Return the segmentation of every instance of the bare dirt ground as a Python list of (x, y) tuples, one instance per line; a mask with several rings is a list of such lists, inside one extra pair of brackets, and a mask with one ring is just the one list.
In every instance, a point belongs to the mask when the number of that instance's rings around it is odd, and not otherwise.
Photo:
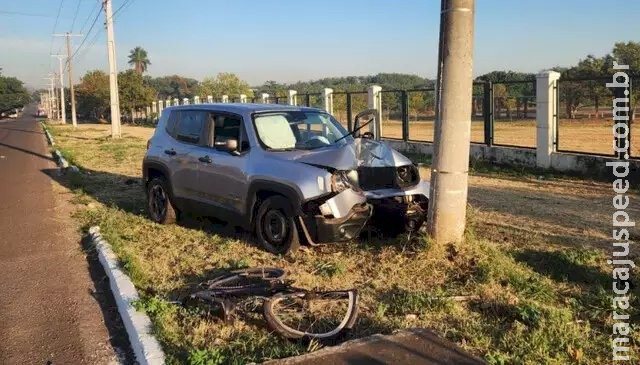
[[(612, 155), (613, 151), (613, 140), (612, 127), (614, 123), (611, 119), (583, 119), (561, 119), (558, 132), (559, 150)], [(495, 120), (494, 125), (494, 143), (497, 144), (527, 147), (536, 147), (536, 123), (534, 118), (526, 120)], [(434, 121), (411, 121), (409, 127), (409, 139), (417, 141), (433, 141), (433, 135)], [(400, 121), (386, 119), (383, 123), (383, 136), (390, 138), (402, 138), (402, 125)], [(632, 125), (630, 129), (631, 155), (635, 157), (640, 157), (640, 126)], [(471, 141), (477, 143), (484, 143), (484, 122), (473, 120), (471, 131)]]

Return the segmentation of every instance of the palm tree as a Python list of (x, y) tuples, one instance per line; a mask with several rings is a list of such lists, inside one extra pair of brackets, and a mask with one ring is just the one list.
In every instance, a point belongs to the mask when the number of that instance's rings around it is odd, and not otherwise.
[(143, 47), (138, 46), (130, 51), (128, 64), (134, 67), (135, 71), (141, 74), (145, 72), (147, 68), (151, 63), (148, 58), (147, 51), (142, 48)]

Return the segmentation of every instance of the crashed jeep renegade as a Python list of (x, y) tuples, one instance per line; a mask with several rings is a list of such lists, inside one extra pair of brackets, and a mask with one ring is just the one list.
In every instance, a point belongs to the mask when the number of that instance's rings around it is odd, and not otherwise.
[(376, 141), (372, 132), (359, 133), (366, 126), (372, 126), (371, 119), (360, 125), (363, 116), (373, 115), (374, 110), (359, 114), (352, 133), (347, 132), (329, 113), (313, 108), (263, 104), (204, 104), (170, 107), (164, 110), (153, 137), (149, 140), (143, 164), (143, 171), (149, 214), (152, 220), (159, 223), (172, 223), (181, 213), (190, 212), (219, 218), (254, 231), (259, 242), (271, 253), (284, 253), (297, 249), (301, 241), (310, 244), (345, 241), (356, 237), (370, 227), (398, 232), (418, 230), (426, 215), (429, 186), (427, 182), (420, 179), (418, 170), (410, 160), (382, 142)]

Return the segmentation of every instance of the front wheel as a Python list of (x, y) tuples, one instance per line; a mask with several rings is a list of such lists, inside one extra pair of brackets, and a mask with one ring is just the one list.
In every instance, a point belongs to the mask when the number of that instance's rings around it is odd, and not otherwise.
[(354, 325), (358, 314), (358, 294), (356, 290), (346, 290), (344, 291), (279, 293), (265, 300), (263, 307), (264, 316), (269, 327), (274, 331), (285, 338), (307, 340), (314, 339), (325, 344), (329, 344), (342, 338)]
[(281, 196), (272, 196), (261, 203), (258, 209), (255, 220), (255, 231), (257, 239), (267, 251), (276, 254), (285, 254), (296, 251), (300, 245), (298, 233), (291, 207), (288, 200)]

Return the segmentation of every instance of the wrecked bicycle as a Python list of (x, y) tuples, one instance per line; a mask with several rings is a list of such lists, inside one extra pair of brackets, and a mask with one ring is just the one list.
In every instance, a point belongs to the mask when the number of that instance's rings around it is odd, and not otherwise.
[(256, 302), (262, 302), (262, 313), (270, 329), (285, 338), (299, 340), (314, 340), (327, 343), (341, 339), (354, 326), (358, 313), (358, 294), (356, 289), (332, 291), (313, 291), (292, 287), (285, 279), (284, 270), (277, 268), (254, 268), (233, 271), (200, 284), (200, 289), (177, 302), (187, 307), (200, 307), (204, 306), (207, 310), (217, 308), (221, 309), (226, 321), (232, 321), (238, 311), (246, 311), (256, 307)]

